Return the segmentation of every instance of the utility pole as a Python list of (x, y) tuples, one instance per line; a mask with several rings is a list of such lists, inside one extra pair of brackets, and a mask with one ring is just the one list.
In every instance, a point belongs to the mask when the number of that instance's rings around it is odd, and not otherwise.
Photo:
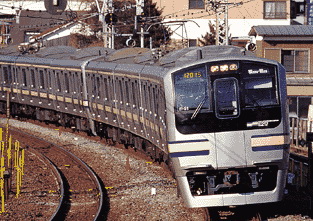
[[(136, 14), (135, 23), (136, 23), (135, 27), (137, 31), (138, 18), (142, 18), (143, 15), (144, 17), (144, 11), (143, 13), (144, 5), (144, 0), (136, 0)], [(140, 28), (140, 32), (137, 33), (140, 34), (140, 44), (141, 48), (144, 48), (144, 34), (148, 34), (144, 32), (144, 29), (142, 24), (139, 26), (141, 26)]]
[(113, 0), (103, 0), (103, 4), (101, 10), (100, 8), (98, 0), (95, 0), (98, 9), (99, 15), (99, 20), (102, 22), (103, 34), (104, 47), (107, 48), (114, 48), (114, 28), (113, 21), (111, 20), (112, 22), (108, 24), (106, 21), (106, 19), (108, 16), (112, 18), (110, 19), (113, 19), (113, 14), (114, 10), (113, 5)]
[(228, 45), (229, 43), (229, 39), (228, 20), (228, 6), (231, 5), (235, 5), (237, 6), (242, 4), (242, 2), (238, 3), (228, 3), (228, 0), (220, 0), (222, 1), (216, 0), (212, 0), (207, 3), (211, 9), (215, 12), (216, 18), (216, 45)]

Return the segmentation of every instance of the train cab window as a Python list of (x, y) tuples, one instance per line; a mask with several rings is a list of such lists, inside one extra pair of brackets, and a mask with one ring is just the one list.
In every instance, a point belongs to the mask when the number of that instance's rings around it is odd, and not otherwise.
[(245, 92), (244, 98), (245, 106), (247, 107), (251, 107), (268, 106), (275, 105), (279, 104), (278, 93), (277, 89), (276, 76), (274, 67), (268, 66), (251, 66), (248, 64), (243, 70), (243, 80)]
[(208, 90), (208, 80), (205, 67), (198, 67), (178, 72), (174, 75), (175, 89), (175, 110), (184, 113), (190, 112), (188, 111), (193, 111), (194, 114), (197, 109), (197, 113), (202, 109), (210, 109)]
[(238, 86), (238, 82), (236, 78), (221, 78), (214, 81), (214, 90), (215, 110), (216, 116), (221, 119), (225, 118), (238, 117), (239, 115), (239, 105)]
[(277, 72), (277, 65), (252, 61), (219, 61), (207, 64), (207, 69), (203, 66), (185, 69), (173, 73), (175, 100), (174, 106), (176, 127), (179, 132), (184, 134), (246, 130), (251, 130), (263, 128), (273, 128), (279, 125), (282, 117), (279, 96)]

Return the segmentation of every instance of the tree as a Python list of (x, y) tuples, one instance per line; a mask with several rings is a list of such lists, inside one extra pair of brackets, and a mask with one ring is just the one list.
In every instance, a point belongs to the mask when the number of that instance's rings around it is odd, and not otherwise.
[(215, 45), (216, 41), (216, 33), (215, 26), (210, 22), (212, 21), (209, 21), (209, 25), (210, 33), (206, 32), (205, 36), (201, 35), (202, 39), (199, 38), (198, 41), (200, 42), (200, 46)]
[[(213, 25), (211, 21), (209, 21), (209, 25), (210, 33), (208, 31), (205, 35), (201, 35), (202, 39), (199, 38), (198, 41), (200, 42), (200, 46), (215, 45), (216, 43), (216, 28), (214, 24)], [(229, 45), (231, 42), (231, 36), (228, 37)], [(221, 30), (223, 27), (224, 26), (220, 26)], [(223, 38), (226, 35), (222, 35)]]
[[(117, 21), (114, 25), (116, 35), (114, 39), (114, 47), (117, 49), (121, 48), (126, 47), (126, 42), (129, 38), (129, 36), (121, 36), (121, 34), (133, 34), (132, 39), (134, 39), (137, 47), (140, 46), (140, 36), (138, 33), (140, 30), (140, 26), (144, 27), (145, 32), (149, 27), (149, 35), (145, 35), (145, 41), (144, 43), (145, 47), (149, 47), (149, 38), (152, 37), (153, 44), (151, 45), (155, 48), (167, 43), (170, 39), (170, 33), (169, 28), (161, 24), (162, 20), (161, 16), (162, 10), (156, 7), (156, 3), (153, 3), (152, 0), (145, 0), (145, 3), (143, 11), (143, 16), (137, 18), (139, 19), (137, 31), (135, 28), (135, 24), (136, 8), (134, 7), (136, 4), (135, 0), (128, 1), (124, 0), (113, 0), (114, 11), (114, 15), (117, 17)], [(95, 34), (92, 36), (86, 36), (79, 34), (75, 34), (71, 36), (72, 41), (72, 45), (75, 45), (77, 47), (84, 47), (92, 45), (103, 45), (103, 36), (99, 35), (99, 32), (102, 32), (102, 24), (99, 20), (98, 16), (94, 17), (85, 21), (90, 27), (91, 31)], [(97, 8), (94, 2), (90, 11), (87, 13), (93, 13), (97, 12)], [(85, 37), (85, 41), (83, 40)]]

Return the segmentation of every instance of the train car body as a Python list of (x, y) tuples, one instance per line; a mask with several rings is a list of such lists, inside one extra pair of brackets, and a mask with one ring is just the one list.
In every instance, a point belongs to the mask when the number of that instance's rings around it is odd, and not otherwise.
[(247, 56), (239, 47), (213, 47), (188, 48), (172, 52), (160, 58), (148, 49), (131, 48), (119, 50), (96, 48), (77, 50), (70, 47), (59, 47), (43, 49), (36, 54), (22, 54), (7, 49), (0, 53), (0, 111), (5, 113), (9, 95), (11, 115), (31, 117), (42, 121), (53, 122), (78, 130), (84, 130), (143, 151), (156, 160), (169, 162), (175, 174), (180, 191), (188, 207), (206, 207), (240, 205), (273, 202), (281, 199), (285, 183), (289, 150), (289, 130), (285, 75), (285, 70), (278, 62)]
[(174, 165), (176, 177), (183, 197), (189, 207), (208, 207), (241, 205), (274, 202), (282, 199), (285, 184), (289, 153), (289, 146), (288, 109), (286, 99), (286, 80), (284, 68), (277, 62), (254, 57), (244, 56), (230, 48), (221, 49), (216, 48), (206, 53), (207, 57), (174, 69), (167, 74), (165, 83), (168, 113), (174, 113), (167, 115), (168, 131), (168, 149)]

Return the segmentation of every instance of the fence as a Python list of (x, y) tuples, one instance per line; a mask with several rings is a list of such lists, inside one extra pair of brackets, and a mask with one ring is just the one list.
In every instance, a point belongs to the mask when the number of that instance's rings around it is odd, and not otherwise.
[[(0, 198), (1, 206), (0, 213), (5, 212), (5, 202), (9, 197), (9, 193), (11, 190), (11, 182), (14, 176), (15, 176), (16, 193), (16, 197), (19, 197), (21, 190), (22, 182), (22, 178), (24, 174), (25, 150), (20, 147), (19, 141), (12, 142), (12, 136), (8, 136), (8, 128), (5, 133), (3, 129), (4, 128), (0, 128), (0, 150), (1, 154), (0, 159)], [(14, 158), (12, 159), (12, 151), (14, 152)], [(12, 145), (14, 146), (14, 149), (12, 150)], [(11, 161), (14, 160), (14, 165)]]

